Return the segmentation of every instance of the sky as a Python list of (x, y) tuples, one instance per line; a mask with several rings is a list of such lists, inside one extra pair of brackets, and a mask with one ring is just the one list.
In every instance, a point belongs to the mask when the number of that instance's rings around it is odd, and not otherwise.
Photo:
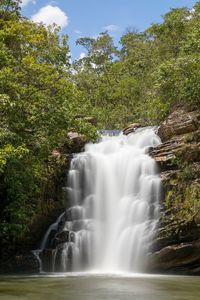
[(158, 23), (162, 21), (162, 16), (172, 8), (183, 7), (185, 6), (191, 8), (198, 1), (194, 0), (52, 0), (22, 0), (22, 14), (36, 22), (42, 22), (47, 25), (51, 24), (55, 22), (61, 27), (61, 33), (68, 35), (72, 59), (77, 59), (85, 55), (84, 48), (75, 45), (78, 38), (87, 36), (92, 37), (97, 37), (99, 33), (108, 30), (109, 34), (113, 37), (115, 44), (117, 44), (121, 36), (126, 32), (127, 28), (132, 28), (143, 31), (153, 23)]

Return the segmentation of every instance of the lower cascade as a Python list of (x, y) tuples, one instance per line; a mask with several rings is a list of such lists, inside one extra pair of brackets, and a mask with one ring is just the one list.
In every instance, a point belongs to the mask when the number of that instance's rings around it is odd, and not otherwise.
[(50, 226), (37, 253), (41, 261), (42, 271), (47, 272), (74, 272), (87, 271), (110, 272), (141, 272), (145, 270), (145, 259), (147, 255), (150, 243), (154, 235), (159, 216), (159, 202), (161, 182), (155, 161), (148, 155), (149, 149), (160, 144), (160, 139), (156, 134), (154, 128), (142, 128), (127, 136), (120, 134), (116, 136), (104, 135), (98, 143), (86, 145), (85, 152), (75, 155), (71, 162), (68, 178), (68, 183), (66, 188), (70, 204), (66, 210), (55, 223)]

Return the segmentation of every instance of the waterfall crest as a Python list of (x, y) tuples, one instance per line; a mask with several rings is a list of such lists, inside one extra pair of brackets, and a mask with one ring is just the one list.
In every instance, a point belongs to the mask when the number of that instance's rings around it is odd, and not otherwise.
[(68, 178), (67, 193), (70, 200), (70, 206), (62, 216), (51, 227), (45, 237), (41, 249), (44, 257), (44, 249), (51, 249), (50, 270), (63, 272), (72, 271), (84, 271), (94, 270), (104, 272), (141, 272), (145, 267), (145, 256), (148, 250), (148, 245), (154, 234), (159, 214), (159, 199), (161, 182), (155, 162), (148, 154), (149, 147), (155, 147), (160, 143), (160, 139), (155, 133), (153, 128), (139, 129), (134, 133), (127, 136), (120, 134), (116, 136), (102, 136), (100, 142), (86, 145), (85, 152), (75, 155), (71, 162)]

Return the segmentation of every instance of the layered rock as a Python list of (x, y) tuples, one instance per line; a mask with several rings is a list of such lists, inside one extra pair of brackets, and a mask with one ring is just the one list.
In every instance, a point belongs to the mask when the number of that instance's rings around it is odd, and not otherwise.
[(167, 141), (176, 136), (178, 136), (193, 132), (194, 132), (199, 129), (200, 115), (198, 111), (196, 110), (192, 111), (188, 111), (184, 106), (180, 107), (176, 107), (175, 109), (161, 125), (158, 131), (158, 134), (161, 138), (163, 142)]
[(133, 123), (131, 124), (125, 128), (123, 130), (123, 134), (126, 135), (127, 135), (136, 131), (136, 129), (141, 128), (139, 127), (143, 127), (138, 123)]
[(149, 269), (153, 272), (162, 272), (184, 274), (200, 274), (200, 259), (199, 255), (200, 251), (200, 200), (199, 196), (200, 186), (200, 132), (199, 128), (200, 120), (200, 114), (197, 110), (189, 111), (185, 107), (180, 107), (173, 111), (169, 116), (161, 125), (158, 131), (158, 135), (162, 138), (163, 143), (151, 151), (151, 155), (157, 162), (160, 168), (163, 185), (163, 194), (160, 205), (161, 209), (161, 216), (158, 230), (149, 255)]

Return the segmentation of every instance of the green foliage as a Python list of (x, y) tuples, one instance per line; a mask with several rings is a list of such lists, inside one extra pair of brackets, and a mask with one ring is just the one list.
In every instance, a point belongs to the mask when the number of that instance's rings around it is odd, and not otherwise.
[(199, 73), (200, 67), (200, 20), (199, 16), (200, 12), (200, 2), (197, 2), (193, 10), (185, 8), (173, 9), (163, 17), (163, 22), (159, 24), (154, 24), (144, 32), (138, 32), (134, 30), (128, 30), (121, 38), (121, 48), (117, 50), (114, 46), (111, 37), (106, 33), (102, 33), (96, 39), (87, 37), (78, 40), (77, 44), (84, 46), (88, 52), (87, 56), (75, 62), (73, 66), (75, 70), (74, 79), (78, 87), (93, 106), (99, 121), (98, 128), (121, 128), (131, 122), (140, 122), (143, 124), (157, 124), (164, 119), (173, 105), (177, 103), (182, 103), (188, 106), (195, 106), (199, 107), (200, 83)]
[(186, 186), (183, 186), (181, 182), (179, 182), (179, 188), (175, 188), (168, 192), (166, 199), (166, 204), (165, 202), (166, 207), (170, 213), (171, 219), (175, 220), (178, 223), (182, 221), (191, 221), (195, 214), (199, 211), (200, 207), (200, 203), (199, 184), (195, 182), (190, 183)]
[(27, 234), (32, 219), (39, 211), (41, 207), (46, 207), (40, 203), (46, 201), (45, 194), (52, 175), (52, 171), (49, 164), (52, 159), (52, 150), (67, 142), (67, 132), (72, 129), (84, 134), (91, 139), (95, 136), (95, 129), (83, 119), (77, 120), (76, 115), (87, 115), (91, 107), (90, 103), (83, 98), (81, 93), (71, 79), (69, 57), (68, 36), (59, 36), (59, 28), (54, 26), (47, 28), (23, 18), (20, 14), (19, 1), (6, 1), (1, 2), (0, 11), (0, 123), (0, 199), (0, 239), (2, 243), (15, 241)]

